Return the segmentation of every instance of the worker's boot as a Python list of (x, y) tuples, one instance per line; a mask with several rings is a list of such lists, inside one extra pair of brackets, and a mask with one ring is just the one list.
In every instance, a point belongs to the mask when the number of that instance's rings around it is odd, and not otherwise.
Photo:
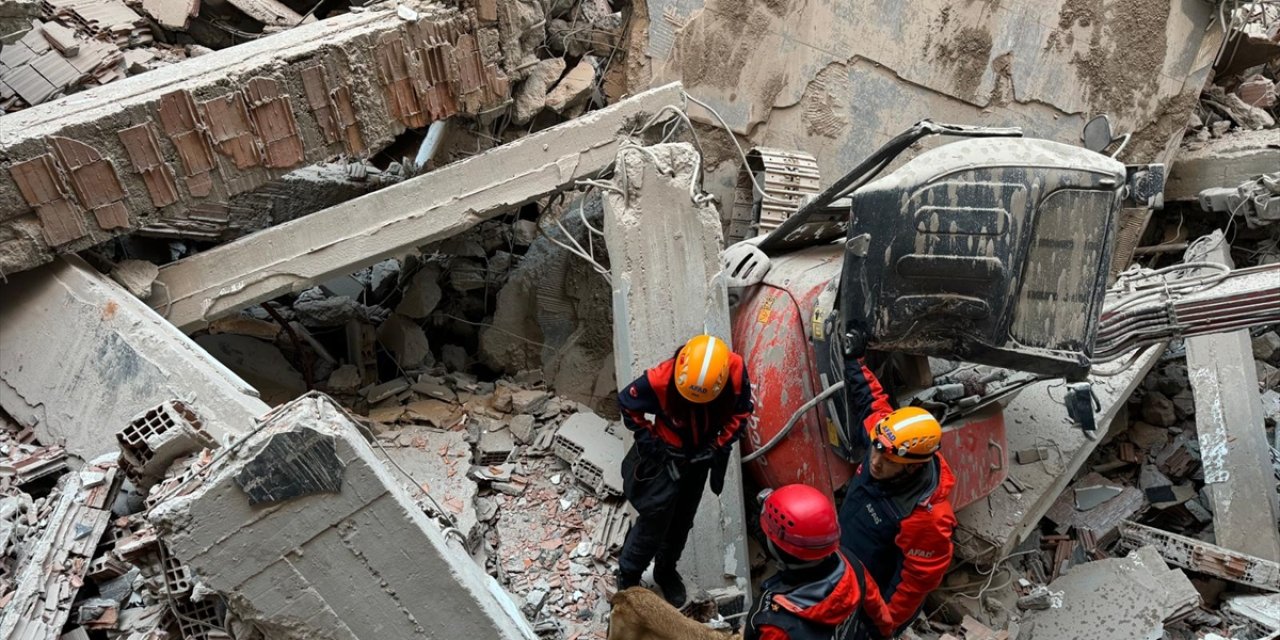
[(626, 573), (619, 570), (616, 574), (617, 591), (622, 591), (632, 587), (639, 586), (641, 577), (641, 574)]
[(667, 566), (661, 567), (655, 566), (653, 574), (655, 583), (661, 588), (665, 600), (677, 609), (683, 607), (687, 599), (687, 594), (683, 579), (673, 566)]

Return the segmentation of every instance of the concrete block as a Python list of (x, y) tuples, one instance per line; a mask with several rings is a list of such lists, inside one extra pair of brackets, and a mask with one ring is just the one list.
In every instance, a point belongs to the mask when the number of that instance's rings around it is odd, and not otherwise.
[[(1280, 510), (1261, 405), (1257, 374), (1252, 361), (1252, 347), (1248, 329), (1194, 337), (1186, 340), (1186, 357), (1195, 405), (1195, 418), (1206, 487), (1212, 487), (1215, 541), (1221, 546), (1267, 560), (1280, 561), (1280, 531), (1276, 526)], [(1233, 267), (1227, 243), (1219, 230), (1191, 244), (1187, 251), (1186, 261), (1208, 261)]]
[[(604, 230), (610, 258), (613, 291), (615, 368), (618, 385), (625, 385), (648, 368), (670, 357), (681, 343), (694, 335), (707, 332), (729, 341), (731, 333), (727, 294), (722, 280), (717, 278), (723, 233), (719, 214), (711, 204), (692, 201), (690, 184), (698, 181), (699, 156), (690, 144), (661, 144), (640, 149), (625, 146), (618, 151), (614, 183), (620, 189), (604, 194)], [(735, 449), (720, 497), (706, 489), (686, 551), (680, 562), (681, 572), (702, 590), (736, 587), (748, 595), (748, 570), (740, 463)]]
[(180, 227), (192, 217), (227, 217), (227, 203), (294, 170), (339, 154), (366, 155), (386, 146), (407, 127), (416, 129), (458, 113), (475, 115), (508, 103), (510, 90), (506, 75), (480, 51), (475, 23), (459, 11), (438, 6), (426, 8), (412, 21), (397, 16), (394, 6), (382, 5), (301, 26), (10, 114), (0, 132), (0, 155), (13, 161), (9, 171), (0, 171), (0, 272), (11, 274), (48, 262), (57, 253), (75, 252), (142, 226)]
[(618, 146), (617, 135), (643, 116), (654, 114), (664, 106), (683, 104), (679, 85), (670, 85), (649, 91), (470, 158), (299, 219), (261, 231), (162, 268), (159, 278), (170, 296), (153, 301), (174, 324), (191, 331), (213, 319), (289, 291), (297, 292), (333, 277), (369, 266), (386, 258), (459, 233), (490, 217), (506, 212), (593, 175), (612, 164)]
[(88, 460), (116, 448), (111, 434), (127, 425), (135, 416), (170, 400), (181, 399), (202, 417), (205, 428), (216, 440), (227, 434), (246, 432), (269, 409), (254, 389), (127, 291), (77, 258), (69, 257), (36, 270), (12, 276), (0, 288), (0, 387), (0, 406), (20, 424), (34, 428), (41, 442), (63, 442), (70, 455)]
[[(389, 468), (378, 458), (348, 413), (328, 398), (313, 392), (274, 411), (259, 429), (242, 441), (234, 455), (216, 458), (199, 476), (155, 506), (148, 516), (173, 554), (198, 574), (203, 584), (221, 595), (240, 619), (269, 629), (280, 640), (319, 637), (339, 639), (410, 637), (534, 639), (534, 634), (508, 596), (473, 562), (459, 542), (446, 537), (439, 524), (427, 518)], [(324, 448), (331, 444), (335, 455), (291, 456), (268, 446), (280, 434), (295, 434)], [(240, 476), (254, 463), (274, 471), (256, 475), (256, 486), (270, 495), (255, 507), (241, 485)], [(318, 469), (342, 481), (338, 492), (316, 491), (307, 477)]]

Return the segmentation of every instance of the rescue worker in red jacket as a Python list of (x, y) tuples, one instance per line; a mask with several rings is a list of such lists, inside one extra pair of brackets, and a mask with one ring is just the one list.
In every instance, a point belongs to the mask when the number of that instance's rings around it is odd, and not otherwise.
[(849, 360), (845, 373), (855, 420), (860, 420), (867, 438), (863, 443), (867, 453), (850, 481), (839, 512), (843, 546), (862, 561), (870, 577), (877, 582), (888, 606), (890, 623), (876, 626), (881, 637), (893, 637), (902, 632), (920, 611), (926, 596), (940, 584), (953, 556), (952, 534), (957, 522), (949, 497), (956, 480), (940, 451), (942, 430), (939, 421), (922, 407), (893, 409), (880, 383), (860, 360)]
[(780, 566), (780, 571), (763, 582), (761, 592), (746, 621), (743, 640), (847, 640), (864, 637), (859, 626), (869, 623), (889, 625), (888, 610), (874, 582), (857, 559), (840, 550), (840, 530), (835, 507), (824, 493), (808, 485), (794, 484), (771, 491), (763, 502), (760, 523), (765, 534), (767, 551)]
[(665, 599), (678, 608), (686, 601), (686, 589), (676, 567), (685, 545), (709, 476), (713, 492), (720, 494), (731, 452), (753, 410), (750, 385), (742, 358), (731, 351), (722, 339), (703, 334), (688, 341), (672, 358), (648, 370), (618, 394), (623, 423), (636, 437), (621, 466), (625, 495), (639, 515), (627, 536), (620, 554), (617, 587), (621, 590), (637, 585), (651, 560), (654, 564), (653, 576)]

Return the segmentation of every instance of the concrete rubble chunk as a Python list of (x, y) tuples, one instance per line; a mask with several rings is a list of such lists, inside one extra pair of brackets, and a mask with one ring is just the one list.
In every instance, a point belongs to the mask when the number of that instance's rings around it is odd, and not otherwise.
[[(1196, 429), (1198, 433), (1205, 485), (1212, 488), (1215, 540), (1221, 546), (1271, 561), (1280, 561), (1280, 531), (1276, 525), (1280, 509), (1260, 400), (1257, 372), (1250, 364), (1253, 355), (1248, 328), (1229, 332), (1193, 337), (1186, 341), (1188, 371), (1194, 396)], [(1220, 230), (1195, 242), (1187, 251), (1187, 262), (1206, 261), (1233, 267), (1228, 246)]]
[(548, 94), (545, 103), (547, 108), (557, 113), (562, 113), (585, 102), (589, 97), (595, 81), (596, 69), (591, 56), (585, 56), (574, 68), (570, 70)]
[(198, 14), (200, 7), (200, 0), (142, 0), (142, 10), (153, 18), (163, 27), (180, 31), (186, 29), (190, 19)]
[[(720, 271), (719, 256), (723, 242), (720, 215), (712, 205), (692, 201), (689, 188), (698, 162), (698, 153), (690, 144), (659, 144), (639, 150), (624, 147), (618, 151), (614, 182), (620, 189), (604, 195), (604, 232), (609, 255), (613, 292), (615, 372), (619, 386), (639, 376), (646, 368), (669, 357), (687, 337), (707, 332), (728, 339), (731, 335), (727, 292), (715, 276)], [(708, 590), (733, 586), (749, 597), (741, 470), (736, 449), (720, 497), (706, 490), (680, 568), (682, 575), (692, 577), (697, 587)], [(683, 274), (679, 279), (668, 277), (673, 273)]]
[(440, 302), (443, 296), (442, 290), (438, 283), (440, 272), (438, 268), (432, 265), (428, 265), (414, 274), (410, 279), (400, 303), (396, 308), (396, 313), (412, 319), (418, 319), (427, 318)]
[(169, 300), (153, 300), (173, 324), (192, 331), (213, 319), (289, 291), (299, 291), (330, 278), (371, 265), (387, 257), (462, 232), (481, 221), (534, 200), (611, 166), (618, 147), (617, 135), (643, 116), (669, 105), (683, 105), (679, 84), (653, 89), (481, 154), (308, 216), (261, 231), (162, 268), (159, 279), (169, 291)]
[(31, 427), (42, 442), (62, 442), (70, 456), (88, 460), (115, 449), (111, 434), (139, 414), (174, 398), (190, 399), (214, 438), (250, 430), (256, 418), (269, 410), (256, 391), (181, 332), (109, 278), (101, 275), (77, 258), (69, 257), (41, 268), (12, 276), (0, 288), (0, 327), (0, 406), (21, 425)]
[[(182, 235), (195, 218), (226, 219), (228, 201), (304, 167), (341, 154), (364, 156), (381, 150), (407, 128), (421, 128), (459, 113), (474, 115), (503, 106), (509, 101), (509, 81), (495, 60), (486, 60), (478, 42), (479, 28), (469, 16), (441, 5), (422, 5), (417, 21), (403, 21), (391, 5), (379, 4), (302, 25), (8, 115), (0, 134), (0, 154), (13, 163), (0, 177), (0, 272), (11, 274), (46, 263), (57, 254), (83, 250), (125, 232), (143, 228), (164, 229)], [(276, 0), (234, 0), (231, 4), (254, 13), (271, 31), (300, 24), (302, 16)], [(147, 22), (119, 1), (91, 0), (70, 8), (111, 6), (134, 15), (148, 38)], [(31, 98), (38, 103), (57, 91), (46, 81)], [(83, 40), (80, 56), (91, 55), (85, 47), (115, 46), (98, 40)], [(168, 0), (164, 4), (189, 5), (190, 0)], [(96, 24), (101, 15), (89, 15), (85, 23)]]
[(565, 71), (566, 64), (563, 58), (554, 57), (549, 59), (539, 61), (530, 68), (526, 77), (522, 83), (516, 90), (513, 97), (514, 101), (513, 124), (525, 125), (546, 106), (548, 92)]
[(396, 363), (401, 367), (410, 369), (434, 363), (434, 358), (430, 350), (427, 336), (421, 326), (409, 319), (394, 313), (378, 329), (378, 342), (394, 355)]
[[(271, 636), (281, 640), (323, 637), (347, 639), (434, 636), (456, 638), (531, 639), (535, 637), (514, 603), (470, 558), (458, 541), (447, 536), (439, 523), (426, 516), (389, 467), (382, 462), (350, 416), (329, 398), (315, 392), (279, 408), (266, 417), (261, 428), (242, 441), (234, 455), (216, 457), (202, 473), (157, 503), (147, 515), (172, 554), (199, 576), (203, 585), (224, 597), (230, 609), (241, 621), (272, 630)], [(284, 499), (285, 508), (254, 507), (237, 478), (269, 451), (271, 441), (280, 434), (303, 435), (307, 430), (331, 440), (341, 463), (339, 492), (308, 493)], [(290, 462), (299, 474), (313, 467), (314, 461), (301, 457)]]
[(1170, 569), (1153, 547), (1143, 547), (1122, 558), (1110, 558), (1078, 565), (1048, 585), (1056, 605), (1047, 609), (1030, 611), (1023, 618), (1021, 626), (1027, 630), (1025, 638), (1029, 640), (1053, 640), (1076, 637), (1103, 640), (1160, 640), (1164, 635), (1164, 622), (1195, 609), (1201, 599), (1192, 582), (1178, 569)]
[(1234, 622), (1243, 623), (1252, 623), (1260, 627), (1266, 633), (1280, 632), (1280, 594), (1241, 594), (1226, 597), (1221, 610), (1226, 617)]

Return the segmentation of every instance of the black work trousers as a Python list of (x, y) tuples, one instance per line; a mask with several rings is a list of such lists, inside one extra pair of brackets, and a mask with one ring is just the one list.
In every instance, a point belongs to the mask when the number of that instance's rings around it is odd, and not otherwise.
[(673, 569), (681, 556), (694, 521), (710, 469), (710, 462), (676, 464), (678, 478), (673, 477), (665, 458), (641, 456), (634, 445), (624, 459), (622, 467), (625, 495), (639, 515), (626, 538), (619, 559), (620, 574), (639, 576), (653, 560), (657, 569)]

